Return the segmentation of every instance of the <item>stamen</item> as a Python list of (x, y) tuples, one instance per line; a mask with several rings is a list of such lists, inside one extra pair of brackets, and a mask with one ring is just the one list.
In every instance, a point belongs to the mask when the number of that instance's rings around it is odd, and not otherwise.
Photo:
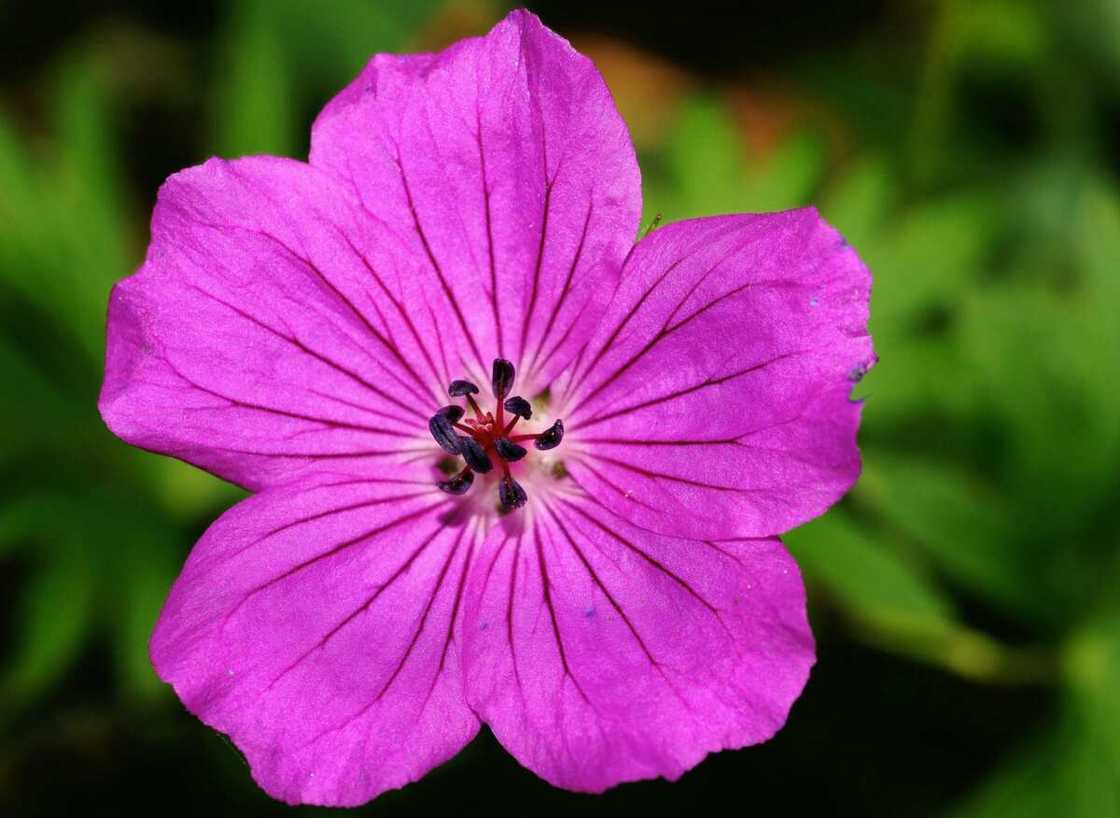
[(493, 360), (492, 371), (492, 390), (495, 397), (500, 401), (508, 395), (515, 377), (515, 367), (510, 361), (499, 358)]
[[(533, 413), (530, 402), (520, 395), (508, 396), (514, 383), (516, 371), (513, 362), (495, 357), (492, 367), (491, 387), (496, 401), (496, 411), (484, 412), (475, 397), (480, 389), (472, 382), (462, 379), (452, 380), (447, 391), (451, 397), (464, 397), (467, 407), (452, 404), (441, 407), (428, 423), (433, 437), (442, 449), (450, 455), (460, 455), (467, 463), (457, 474), (457, 458), (444, 458), (439, 469), (449, 477), (436, 483), (440, 490), (453, 495), (464, 495), (474, 482), (476, 474), (487, 474), (499, 465), (498, 483), (500, 511), (509, 512), (527, 504), (527, 491), (512, 477), (510, 464), (524, 459), (528, 454), (526, 441), (532, 440), (538, 450), (545, 451), (555, 448), (561, 443), (564, 433), (563, 420), (557, 420), (543, 432), (514, 435), (510, 434), (521, 420), (531, 420)], [(562, 462), (551, 465), (552, 475), (561, 476)]]
[(520, 396), (513, 396), (504, 401), (504, 408), (515, 416), (528, 420), (532, 418), (532, 410), (531, 406), (527, 400)]
[(459, 451), (463, 456), (468, 466), (478, 473), (488, 473), (493, 467), (492, 462), (481, 445), (473, 437), (458, 436)]
[(465, 413), (463, 407), (456, 405), (447, 405), (438, 410), (437, 414), (442, 414), (453, 424), (457, 423), (462, 418)]
[(453, 495), (463, 495), (468, 491), (473, 483), (474, 478), (474, 474), (469, 465), (453, 477), (447, 480), (437, 482), (437, 487), (446, 493)]
[(494, 443), (497, 452), (506, 462), (514, 462), (526, 457), (527, 451), (525, 448), (503, 437), (497, 439)]
[(458, 379), (452, 381), (448, 389), (448, 394), (453, 397), (460, 397), (466, 395), (478, 394), (479, 388), (474, 384), (466, 380)]
[(503, 478), (499, 484), (499, 500), (501, 505), (504, 510), (509, 511), (524, 506), (527, 501), (527, 494), (520, 484), (510, 476), (508, 475)]
[(543, 451), (552, 449), (559, 445), (563, 438), (564, 432), (563, 420), (557, 420), (551, 427), (538, 435), (534, 442), (536, 448)]
[(466, 395), (466, 399), (471, 408), (479, 420), (483, 419), (483, 413), (481, 409), (472, 394)]
[(460, 453), (459, 441), (463, 439), (457, 435), (452, 422), (442, 409), (429, 419), (429, 429), (437, 444), (446, 452), (454, 455)]

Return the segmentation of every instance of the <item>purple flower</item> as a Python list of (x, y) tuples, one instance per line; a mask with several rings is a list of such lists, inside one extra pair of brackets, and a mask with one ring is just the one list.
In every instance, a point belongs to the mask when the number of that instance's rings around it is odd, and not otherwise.
[(264, 790), (287, 802), (356, 805), (410, 781), (459, 752), (484, 722), (521, 763), (558, 787), (597, 792), (625, 780), (680, 776), (710, 752), (765, 741), (781, 727), (815, 660), (799, 572), (776, 536), (824, 511), (857, 479), (859, 405), (848, 400), (853, 378), (875, 361), (866, 327), (870, 275), (855, 254), (813, 209), (701, 219), (663, 226), (634, 245), (640, 210), (639, 173), (627, 131), (596, 68), (529, 13), (516, 11), (484, 38), (465, 40), (438, 54), (376, 57), (315, 121), (309, 163), (273, 157), (214, 160), (172, 176), (160, 190), (146, 262), (111, 294), (102, 416), (115, 434), (135, 445), (183, 459), (256, 492), (210, 526), (171, 591), (151, 641), (152, 663), (193, 714), (234, 739)]

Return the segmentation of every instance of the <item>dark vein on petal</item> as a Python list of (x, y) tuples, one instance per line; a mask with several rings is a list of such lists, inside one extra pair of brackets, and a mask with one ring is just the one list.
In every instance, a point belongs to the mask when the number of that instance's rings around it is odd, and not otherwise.
[(543, 504), (566, 539), (591, 579), (604, 595), (621, 618), (642, 650), (650, 664), (659, 668), (660, 664), (654, 657), (632, 621), (612, 594), (580, 548), (555, 511), (548, 504)]
[[(633, 356), (626, 361), (623, 365), (616, 369), (606, 378), (600, 381), (592, 391), (583, 397), (584, 404), (608, 387), (645, 356), (656, 346), (675, 332), (719, 303), (724, 299), (739, 291), (757, 285), (753, 282), (748, 283), (706, 304), (675, 324), (666, 324)], [(691, 295), (691, 291), (680, 302), (670, 318), (679, 310)], [(694, 288), (699, 286), (699, 280)]]
[(447, 504), (445, 499), (440, 502), (406, 514), (389, 523), (370, 529), (355, 537), (338, 544), (308, 560), (298, 563), (277, 576), (255, 587), (246, 593), (234, 608), (230, 610), (224, 618), (222, 628), (228, 623), (229, 619), (255, 595), (300, 572), (313, 565), (347, 550), (371, 538), (433, 511), (440, 506)]
[[(194, 285), (188, 286), (208, 298), (226, 307), (265, 331), (290, 344), (302, 352), (318, 360), (337, 372), (346, 376), (380, 397), (415, 415), (425, 421), (425, 415), (415, 407), (384, 391), (363, 377), (328, 357), (310, 348), (293, 335), (291, 336), (279, 331), (248, 313), (201, 288)], [(407, 425), (408, 421), (402, 419), (401, 422)]]
[(663, 479), (697, 487), (732, 493), (750, 493), (750, 490), (692, 479), (639, 467), (621, 460), (597, 453), (595, 459), (610, 463), (631, 472), (653, 480)]
[(524, 355), (527, 342), (529, 326), (535, 313), (538, 298), (540, 281), (547, 238), (552, 192), (555, 179), (546, 180), (544, 196), (541, 228), (533, 274), (529, 303), (522, 322), (520, 345), (521, 354)]
[(325, 647), (328, 642), (339, 632), (371, 607), (381, 594), (395, 583), (397, 579), (404, 575), (416, 560), (437, 536), (445, 530), (442, 525), (436, 527), (427, 538), (406, 559), (389, 578), (375, 588), (374, 592), (333, 627), (311, 647), (292, 662), (266, 686), (265, 691), (271, 690), (281, 679), (301, 664), (314, 652)]
[[(393, 306), (402, 319), (420, 350), (437, 382), (442, 382), (427, 345), (417, 330), (411, 317), (369, 261), (365, 254), (357, 249), (348, 236), (340, 232), (344, 239), (363, 264), (382, 292)], [(409, 368), (418, 382), (424, 385), (419, 375), (397, 350), (396, 355), (401, 362)]]
[[(168, 358), (165, 362), (175, 374), (194, 388), (204, 393), (228, 402), (231, 406), (292, 419), (306, 421), (320, 424), (327, 429), (346, 429), (408, 439), (415, 438), (415, 434), (403, 432), (396, 430), (357, 424), (305, 414), (240, 400), (200, 384), (182, 373)], [(190, 407), (194, 410), (207, 411), (221, 410), (217, 407)]]
[(572, 673), (566, 655), (551, 594), (551, 584), (541, 542), (542, 538), (538, 534), (535, 541), (544, 599), (550, 615), (550, 620), (562, 667), (565, 676), (570, 679), (582, 698), (590, 705), (589, 699), (576, 678)]
[[(337, 514), (365, 508), (370, 508), (387, 503), (412, 499), (430, 494), (430, 490), (408, 494), (374, 498), (330, 508), (321, 512), (286, 523), (270, 530), (260, 539), (252, 545), (256, 545), (276, 534), (289, 529)], [(352, 481), (356, 484), (372, 482), (390, 482), (384, 481), (361, 480), (363, 481)], [(346, 486), (346, 482), (329, 484), (334, 487)], [(252, 546), (247, 546), (245, 550)]]
[[(463, 565), (456, 591), (445, 641), (441, 654), (436, 677), (443, 671), (445, 664), (448, 649), (451, 643), (464, 589), (468, 571), (472, 564), (475, 547), (477, 543), (478, 518), (474, 518), (476, 523), (473, 527), (467, 552), (463, 561)], [(436, 682), (433, 680), (433, 690)]]
[(573, 391), (585, 382), (587, 376), (594, 368), (604, 355), (612, 349), (615, 342), (628, 324), (639, 312), (646, 301), (660, 285), (688, 256), (684, 255), (673, 262), (661, 274), (643, 293), (635, 305), (629, 309), (621, 321), (616, 326), (607, 340), (599, 349), (594, 357), (573, 380), (574, 381), (570, 388)]
[(446, 299), (452, 308), (479, 365), (485, 370), (485, 365), (476, 341), (468, 325), (455, 295), (447, 281), (442, 269), (437, 260), (424, 230), (421, 224), (405, 171), (398, 154), (394, 159), (399, 172), (406, 197), (406, 203), (413, 221), (414, 229), (418, 236), (429, 262), (438, 278)]
[[(350, 408), (373, 415), (378, 417), (403, 423), (410, 423), (403, 420), (394, 415), (391, 415), (357, 402), (345, 399), (333, 394), (326, 393), (314, 388), (308, 388), (307, 392), (323, 400), (339, 403)], [(411, 436), (415, 436), (414, 432)]]
[(443, 366), (443, 377), (438, 380), (442, 384), (448, 384), (451, 380), (450, 369), (446, 353), (446, 348), (443, 337), (441, 328), (430, 303), (427, 303), (426, 306), (437, 337), (437, 346)]
[[(647, 503), (634, 497), (632, 491), (628, 491), (609, 479), (600, 471), (592, 465), (589, 459), (581, 459), (579, 463), (599, 480), (617, 493), (623, 499), (657, 513), (663, 513), (663, 509)], [(575, 477), (569, 473), (569, 478), (589, 496), (593, 496)]]
[(580, 438), (581, 443), (591, 443), (607, 445), (640, 446), (705, 446), (728, 445), (742, 445), (737, 436), (728, 438), (708, 439), (684, 439), (676, 440), (654, 439), (597, 438)]
[[(254, 234), (276, 245), (292, 259), (311, 272), (334, 297), (337, 301), (343, 305), (375, 339), (391, 353), (399, 357), (399, 351), (395, 350), (372, 324), (367, 316), (330, 279), (309, 257), (296, 251), (280, 238), (261, 229), (242, 226), (241, 229)], [(412, 391), (412, 386), (401, 379), (393, 369), (382, 365), (397, 381), (403, 387)], [(413, 370), (412, 375), (423, 389), (424, 384)], [(197, 222), (206, 226), (222, 229), (221, 225), (212, 225), (202, 222)], [(423, 399), (419, 394), (413, 392), (414, 396)]]
[(477, 130), (475, 136), (478, 147), (483, 198), (490, 280), (489, 298), (495, 323), (498, 357), (506, 357), (503, 348), (503, 332), (500, 309), (498, 304), (497, 277), (492, 224), (491, 201), (490, 197), (491, 193), (487, 177), (485, 153), (483, 141), (481, 115), (476, 98), (476, 110)]
[[(509, 645), (513, 672), (520, 690), (521, 684), (514, 641), (514, 602), (520, 552), (523, 532), (517, 538), (514, 549), (506, 611), (506, 629), (507, 641)], [(535, 520), (533, 526), (535, 533), (536, 527)]]
[(552, 348), (542, 361), (538, 364), (537, 359), (553, 330), (555, 323), (572, 288), (575, 273), (582, 257), (594, 208), (594, 202), (589, 202), (588, 209), (580, 237), (559, 298), (554, 303), (544, 331), (536, 347), (531, 368), (536, 375), (549, 363), (556, 353), (563, 345), (576, 322), (574, 319), (569, 325), (568, 330)]
[[(365, 450), (334, 452), (305, 452), (279, 451), (273, 452), (234, 447), (221, 446), (209, 447), (216, 451), (234, 454), (274, 458), (280, 457), (315, 460), (320, 459), (340, 459), (374, 457), (389, 457), (413, 453), (408, 450), (393, 449), (385, 450)], [(416, 450), (416, 453), (427, 457), (432, 455), (432, 449)], [(154, 452), (162, 454), (166, 452)]]
[(593, 516), (589, 514), (576, 503), (562, 498), (559, 500), (579, 514), (604, 533), (644, 560), (657, 570), (676, 583), (713, 614), (719, 617), (719, 609), (711, 603), (697, 591), (682, 577), (632, 542), (606, 526)]
[(462, 526), (459, 530), (456, 540), (449, 551), (422, 613), (415, 632), (404, 654), (399, 661), (395, 669), (369, 706), (354, 718), (359, 717), (375, 703), (383, 698), (406, 664), (424, 629), (432, 608), (441, 590), (449, 568), (457, 552), (466, 529)]
[(581, 429), (657, 404), (676, 399), (713, 386), (717, 386), (740, 377), (762, 370), (778, 362), (803, 354), (806, 351), (800, 350), (779, 355), (767, 360), (719, 377), (710, 377), (699, 383), (676, 391), (621, 408), (605, 414), (595, 416), (578, 424)]

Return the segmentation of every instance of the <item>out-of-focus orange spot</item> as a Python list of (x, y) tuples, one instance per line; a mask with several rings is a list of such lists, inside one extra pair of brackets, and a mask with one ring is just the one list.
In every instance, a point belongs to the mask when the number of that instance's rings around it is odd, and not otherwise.
[(824, 101), (787, 87), (768, 86), (765, 81), (745, 80), (728, 90), (726, 99), (730, 112), (746, 144), (749, 155), (765, 160), (792, 136), (810, 129), (826, 134), (831, 144), (845, 143), (845, 128), (834, 110)]
[(462, 0), (464, 2), (446, 3), (431, 16), (420, 32), (414, 45), (416, 51), (438, 51), (466, 37), (484, 35), (502, 18), (493, 3), (482, 0)]
[(668, 62), (617, 40), (600, 35), (589, 34), (573, 36), (572, 41), (575, 48), (592, 59), (604, 77), (628, 126), (638, 149), (654, 147), (662, 141), (671, 127), (681, 99), (689, 84), (687, 76)]

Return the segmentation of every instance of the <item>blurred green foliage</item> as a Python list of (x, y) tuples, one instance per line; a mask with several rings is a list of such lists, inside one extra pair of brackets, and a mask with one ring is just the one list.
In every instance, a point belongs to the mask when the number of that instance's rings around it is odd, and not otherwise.
[[(723, 212), (777, 209), (814, 202), (860, 252), (875, 275), (871, 327), (881, 362), (862, 382), (864, 477), (842, 505), (787, 538), (808, 579), (818, 628), (978, 684), (1051, 690), (1059, 709), (1042, 727), (1025, 731), (971, 790), (937, 807), (941, 815), (1120, 817), (1120, 188), (1105, 122), (1120, 106), (1120, 5), (1092, 0), (1071, 11), (1043, 2), (945, 0), (923, 8), (918, 47), (902, 59), (908, 75), (892, 93), (866, 42), (823, 60), (807, 57), (789, 66), (781, 87), (807, 100), (762, 148), (737, 114), (730, 87), (692, 81), (672, 102), (669, 131), (641, 142), (648, 221)], [(104, 430), (96, 414), (107, 290), (141, 260), (150, 191), (131, 188), (121, 111), (135, 87), (114, 38), (90, 37), (61, 51), (43, 82), (43, 111), (35, 126), (0, 107), (0, 366), (6, 385), (0, 392), (0, 559), (10, 577), (9, 642), (0, 671), (0, 731), (19, 724), (70, 679), (95, 645), (109, 656), (115, 701), (139, 712), (168, 713), (174, 702), (147, 665), (146, 642), (161, 601), (192, 539), (238, 493), (183, 464), (129, 449)], [(376, 51), (407, 49), (438, 20), (456, 19), (442, 4), (238, 0), (221, 16), (199, 154), (305, 153), (310, 115)], [(1011, 103), (1034, 116), (1030, 135), (977, 114), (988, 88), (1015, 90)], [(0, 755), (0, 784), (19, 730)], [(499, 10), (471, 6), (484, 26)], [(624, 108), (630, 90), (613, 86)]]

